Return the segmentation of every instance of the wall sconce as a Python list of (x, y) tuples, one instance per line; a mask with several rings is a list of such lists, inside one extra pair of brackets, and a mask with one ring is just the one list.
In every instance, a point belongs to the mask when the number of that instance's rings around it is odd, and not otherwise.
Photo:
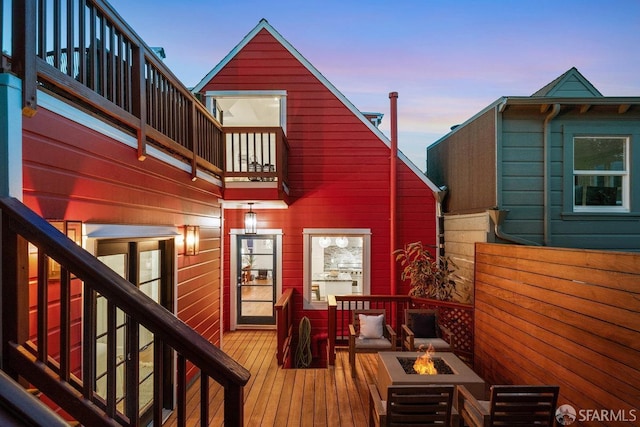
[(249, 212), (245, 212), (245, 234), (257, 234), (257, 214), (252, 211), (252, 207), (253, 203), (249, 203)]
[(186, 225), (184, 229), (184, 255), (199, 255), (199, 226), (192, 226)]
[(82, 221), (70, 220), (49, 220), (49, 223), (59, 230), (78, 245), (82, 247)]
[[(83, 246), (82, 225), (82, 221), (70, 220), (49, 220), (50, 224), (64, 234), (75, 243), (81, 247)], [(50, 258), (48, 268), (48, 280), (59, 280), (61, 271), (60, 265), (57, 262)]]

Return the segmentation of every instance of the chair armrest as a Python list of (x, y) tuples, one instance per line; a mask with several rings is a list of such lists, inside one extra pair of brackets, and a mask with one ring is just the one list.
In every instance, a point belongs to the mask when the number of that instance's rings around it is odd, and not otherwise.
[(353, 324), (350, 324), (348, 325), (349, 329), (349, 335), (352, 336), (356, 336), (356, 333), (355, 328)]
[(403, 337), (415, 336), (412, 330), (405, 324), (404, 324), (401, 326), (401, 330)]
[(382, 426), (385, 424), (386, 412), (386, 404), (382, 401), (378, 390), (375, 384), (368, 384), (369, 391), (370, 425), (371, 426), (378, 424)]
[(485, 406), (480, 403), (463, 385), (457, 385), (457, 410), (460, 416), (471, 426), (483, 426), (485, 418), (489, 417), (490, 413)]
[(386, 330), (388, 335), (391, 342), (392, 349), (395, 351), (396, 350), (397, 340), (397, 335), (394, 329), (388, 324), (386, 324)]
[(413, 350), (414, 348), (414, 335), (413, 331), (406, 325), (404, 323), (401, 327), (401, 349), (404, 349), (405, 347), (409, 350)]
[(389, 336), (391, 337), (395, 337), (397, 335), (394, 329), (388, 324), (386, 324), (386, 330)]

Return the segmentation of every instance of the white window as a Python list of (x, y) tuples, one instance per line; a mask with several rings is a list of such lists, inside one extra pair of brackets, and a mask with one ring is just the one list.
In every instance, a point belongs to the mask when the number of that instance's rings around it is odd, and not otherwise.
[(629, 212), (629, 207), (629, 137), (575, 137), (573, 141), (574, 212)]
[(369, 229), (304, 229), (304, 283), (303, 292), (305, 308), (315, 308), (322, 309), (326, 308), (328, 295), (368, 295), (370, 291), (370, 239), (371, 233)]

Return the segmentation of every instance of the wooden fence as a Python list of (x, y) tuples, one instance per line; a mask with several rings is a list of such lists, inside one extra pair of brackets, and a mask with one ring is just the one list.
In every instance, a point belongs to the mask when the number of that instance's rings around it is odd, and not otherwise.
[[(476, 247), (475, 286), (475, 371), (490, 384), (532, 384), (543, 383), (560, 385), (560, 404), (570, 404), (584, 418), (596, 411), (612, 420), (640, 418), (640, 254), (518, 246), (478, 243)], [(591, 422), (587, 425), (611, 425), (607, 423)]]

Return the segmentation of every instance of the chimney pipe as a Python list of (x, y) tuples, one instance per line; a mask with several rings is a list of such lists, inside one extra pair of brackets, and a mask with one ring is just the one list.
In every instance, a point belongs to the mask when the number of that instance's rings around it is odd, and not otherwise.
[(397, 195), (397, 156), (398, 152), (397, 119), (397, 104), (398, 92), (389, 92), (390, 104), (390, 122), (391, 144), (390, 167), (390, 247), (391, 251), (390, 258), (390, 295), (397, 295), (397, 265), (393, 251), (397, 249), (396, 234)]

